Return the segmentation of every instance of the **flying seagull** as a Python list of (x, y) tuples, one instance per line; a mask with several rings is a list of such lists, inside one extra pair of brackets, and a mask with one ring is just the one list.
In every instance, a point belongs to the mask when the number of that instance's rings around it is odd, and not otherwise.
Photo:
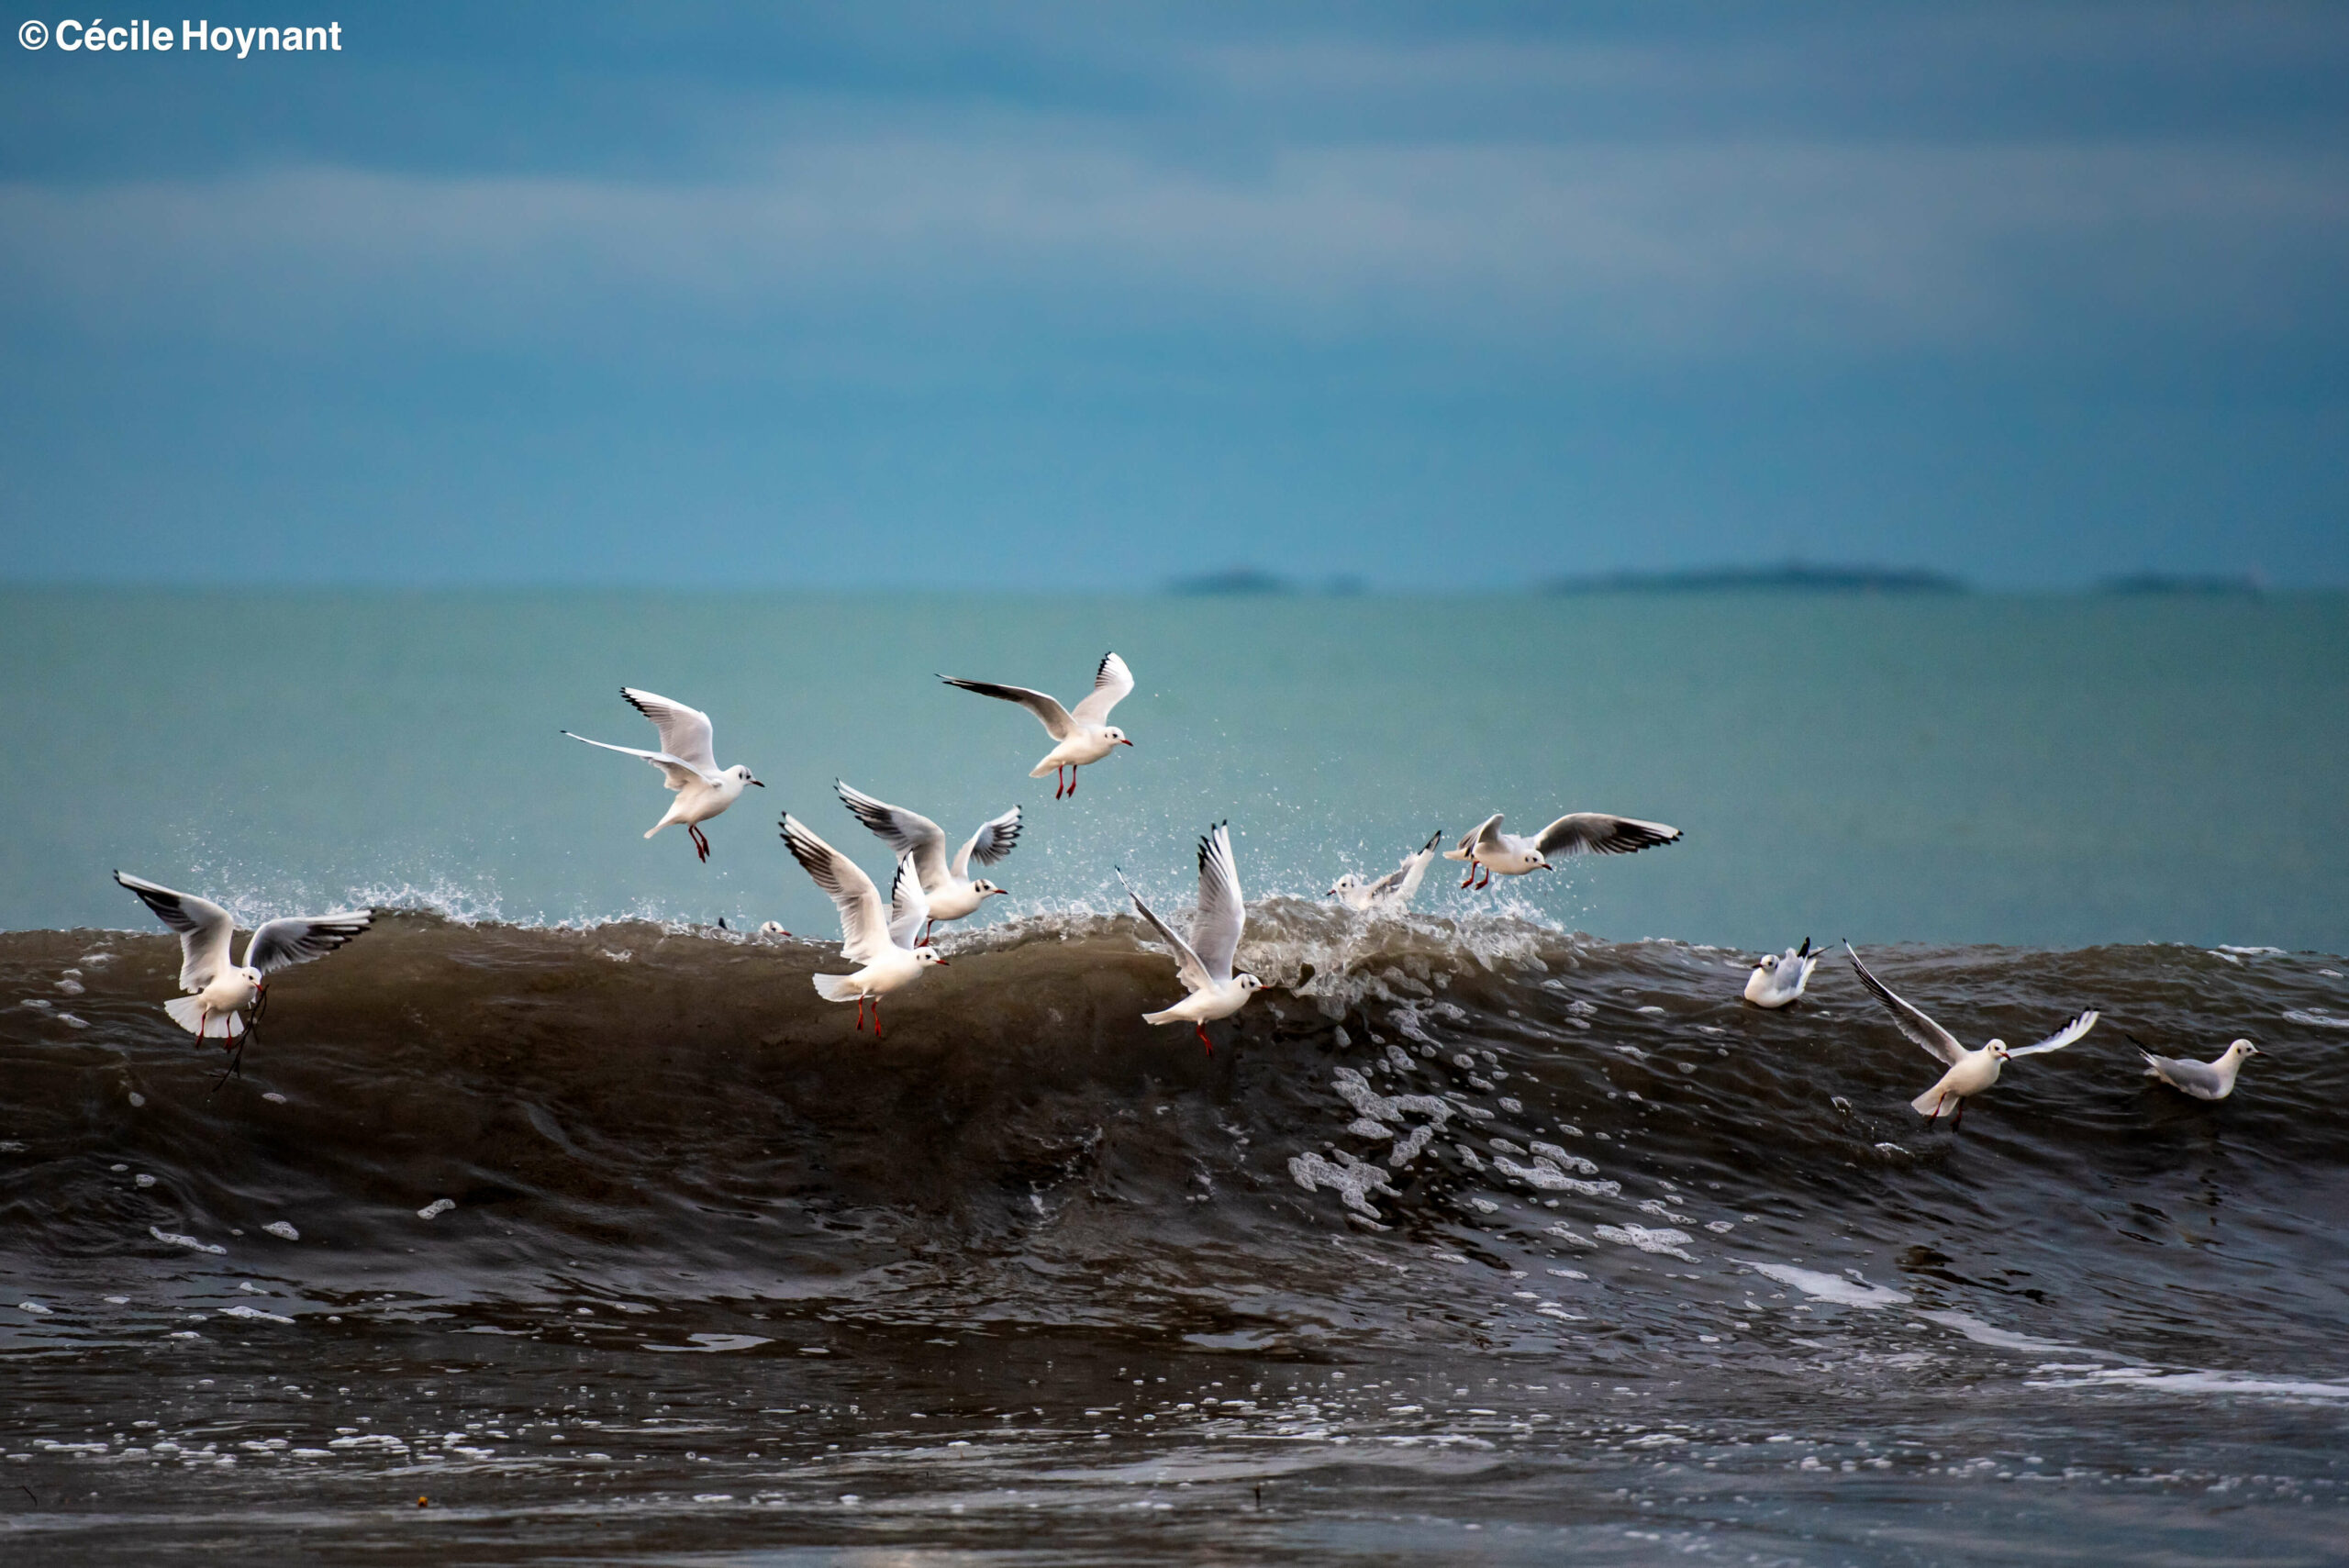
[(789, 851), (838, 907), (842, 928), (841, 957), (859, 968), (848, 975), (818, 973), (811, 978), (816, 990), (828, 1002), (858, 1002), (857, 1029), (863, 1030), (866, 1001), (871, 1001), (875, 1038), (881, 1039), (880, 997), (918, 979), (926, 967), (948, 962), (932, 947), (918, 946), (915, 940), (930, 914), (911, 854), (898, 857), (888, 905), (885, 906), (874, 883), (860, 867), (785, 813), (779, 827)]
[(1056, 744), (1031, 771), (1030, 777), (1039, 779), (1047, 770), (1056, 773), (1056, 800), (1075, 793), (1076, 769), (1105, 758), (1117, 747), (1133, 745), (1120, 729), (1105, 722), (1111, 709), (1133, 690), (1134, 680), (1122, 659), (1113, 651), (1106, 654), (1097, 667), (1093, 690), (1070, 711), (1049, 695), (1026, 688), (941, 676), (946, 684), (1022, 705), (1040, 719)]
[(698, 825), (725, 812), (749, 785), (765, 786), (743, 765), (720, 770), (715, 762), (713, 728), (707, 714), (648, 691), (622, 687), (621, 696), (657, 727), (662, 750), (645, 751), (594, 740), (567, 730), (561, 732), (582, 742), (640, 759), (660, 768), (677, 798), (659, 821), (642, 836), (649, 840), (668, 825), (684, 824), (703, 862), (709, 857), (709, 843)]
[(989, 867), (1008, 856), (1015, 847), (1023, 825), (1019, 806), (984, 823), (949, 861), (946, 851), (946, 837), (938, 824), (914, 811), (887, 804), (836, 780), (836, 789), (847, 808), (899, 856), (911, 856), (930, 907), (930, 922), (959, 920), (977, 911), (988, 897), (1005, 895), (1007, 890), (984, 879), (973, 880), (968, 874), (972, 862)]
[(1198, 841), (1199, 893), (1189, 942), (1186, 942), (1127, 884), (1126, 889), (1137, 910), (1174, 952), (1178, 977), (1190, 995), (1173, 1006), (1142, 1016), (1151, 1024), (1190, 1022), (1210, 1056), (1213, 1045), (1203, 1025), (1236, 1014), (1264, 984), (1253, 973), (1233, 972), (1233, 962), (1244, 922), (1244, 904), (1230, 846), (1228, 824), (1218, 823)]
[(1961, 1125), (1965, 1100), (1998, 1083), (2003, 1064), (2011, 1059), (2061, 1050), (2088, 1034), (2100, 1016), (2094, 1009), (2079, 1012), (2048, 1038), (2022, 1048), (2011, 1048), (1995, 1038), (1977, 1050), (1968, 1051), (1954, 1037), (1877, 980), (1846, 942), (1846, 951), (1864, 984), (1886, 1006), (1901, 1033), (1945, 1065), (1947, 1071), (1933, 1086), (1911, 1102), (1912, 1110), (1933, 1120), (1955, 1107), (1952, 1129)]
[(1446, 859), (1469, 862), (1469, 873), (1461, 885), (1488, 886), (1492, 874), (1515, 875), (1553, 868), (1553, 859), (1583, 853), (1630, 853), (1681, 840), (1681, 830), (1666, 825), (1599, 813), (1584, 812), (1562, 816), (1535, 836), (1521, 836), (1500, 831), (1501, 814), (1496, 813), (1462, 838), (1455, 849), (1443, 852)]

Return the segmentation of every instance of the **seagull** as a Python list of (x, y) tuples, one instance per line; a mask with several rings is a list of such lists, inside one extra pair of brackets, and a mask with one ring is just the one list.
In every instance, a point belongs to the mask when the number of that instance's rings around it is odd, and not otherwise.
[(918, 979), (926, 966), (948, 963), (932, 947), (916, 945), (915, 938), (930, 916), (912, 854), (899, 856), (886, 909), (874, 882), (860, 867), (785, 813), (780, 828), (788, 850), (839, 909), (842, 929), (841, 958), (861, 967), (849, 975), (818, 973), (811, 978), (816, 990), (828, 1002), (858, 1002), (857, 1029), (863, 1030), (866, 1000), (872, 1001), (874, 1038), (881, 1039), (880, 997)]
[(2263, 1054), (2250, 1039), (2233, 1040), (2220, 1056), (2209, 1063), (2159, 1056), (2144, 1049), (2132, 1034), (2128, 1039), (2139, 1045), (2146, 1076), (2155, 1078), (2197, 1099), (2214, 1102), (2225, 1099), (2233, 1092), (2241, 1067), (2249, 1057)]
[(1947, 1066), (1947, 1073), (1930, 1089), (1911, 1102), (1913, 1111), (1935, 1120), (1955, 1103), (1953, 1130), (1961, 1124), (1965, 1099), (1998, 1083), (2003, 1064), (2010, 1059), (2060, 1050), (2080, 1040), (2091, 1030), (2100, 1016), (2093, 1008), (2076, 1014), (2054, 1034), (2032, 1045), (2013, 1049), (1996, 1038), (1978, 1050), (1968, 1051), (1954, 1037), (1887, 987), (1869, 972), (1846, 941), (1846, 951), (1865, 985), (1886, 1005), (1900, 1032)]
[(662, 749), (650, 751), (594, 740), (564, 729), (562, 733), (590, 745), (640, 758), (663, 770), (667, 787), (679, 796), (644, 837), (648, 840), (673, 823), (685, 825), (701, 861), (707, 862), (710, 845), (698, 825), (725, 812), (749, 785), (764, 786), (745, 765), (718, 770), (714, 759), (714, 730), (707, 714), (648, 691), (622, 687), (621, 696), (657, 727)]
[[(1500, 832), (1501, 814), (1496, 813), (1463, 838), (1456, 848), (1443, 852), (1446, 859), (1469, 862), (1469, 873), (1460, 886), (1488, 886), (1492, 874), (1517, 875), (1553, 867), (1552, 857), (1585, 853), (1630, 853), (1681, 840), (1681, 830), (1665, 825), (1598, 813), (1563, 815), (1533, 838)], [(1485, 880), (1475, 882), (1480, 871)]]
[(1765, 1009), (1777, 1009), (1790, 1005), (1803, 995), (1809, 979), (1824, 954), (1812, 952), (1809, 937), (1798, 949), (1787, 950), (1783, 954), (1766, 954), (1758, 960), (1744, 987), (1743, 999)]
[(1400, 911), (1408, 907), (1435, 855), (1434, 847), (1443, 834), (1439, 829), (1419, 851), (1407, 855), (1396, 870), (1369, 882), (1350, 872), (1340, 876), (1329, 892), (1353, 910), (1367, 912), (1373, 910)]
[(1230, 849), (1228, 823), (1219, 823), (1198, 841), (1199, 893), (1190, 944), (1175, 934), (1127, 884), (1125, 888), (1138, 911), (1174, 952), (1178, 976), (1190, 995), (1167, 1009), (1142, 1015), (1147, 1023), (1190, 1022), (1210, 1056), (1213, 1045), (1203, 1025), (1236, 1014), (1264, 983), (1252, 973), (1233, 972), (1233, 962), (1244, 920), (1244, 903)]
[[(1030, 778), (1040, 778), (1047, 770), (1056, 773), (1056, 800), (1075, 793), (1076, 769), (1108, 756), (1116, 746), (1133, 744), (1119, 728), (1104, 723), (1112, 708), (1133, 690), (1134, 681), (1123, 660), (1113, 651), (1107, 653), (1097, 666), (1094, 689), (1071, 711), (1047, 694), (1025, 688), (940, 676), (945, 684), (983, 695), (1020, 704), (1037, 716), (1057, 745), (1031, 770)], [(1060, 777), (1066, 769), (1065, 784)]]
[[(278, 970), (325, 956), (367, 930), (373, 923), (371, 911), (345, 910), (320, 916), (277, 917), (260, 926), (249, 939), (241, 966), (229, 962), (235, 920), (221, 905), (116, 871), (116, 882), (139, 897), (162, 923), (180, 936), (184, 960), (178, 984), (186, 995), (163, 1003), (171, 1018), (200, 1039), (219, 1038), (225, 1050), (258, 1022), (269, 975)], [(236, 1048), (239, 1066), (242, 1044)]]
[(837, 780), (835, 788), (850, 811), (899, 856), (912, 856), (929, 906), (929, 921), (955, 921), (974, 913), (989, 896), (1006, 895), (1008, 891), (985, 880), (972, 880), (967, 874), (972, 862), (992, 866), (1014, 849), (1022, 828), (1022, 810), (1018, 806), (982, 824), (949, 862), (944, 832), (935, 822), (915, 812), (886, 804)]

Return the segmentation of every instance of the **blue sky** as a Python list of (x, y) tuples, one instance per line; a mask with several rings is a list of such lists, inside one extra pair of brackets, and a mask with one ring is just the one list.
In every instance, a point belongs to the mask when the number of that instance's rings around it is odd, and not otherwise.
[(327, 5), (310, 14), (218, 4), (213, 23), (341, 22), (340, 55), (229, 58), (6, 50), (0, 84), (0, 578), (203, 583), (573, 583), (1122, 589), (1236, 564), (1397, 589), (1506, 588), (1570, 573), (1809, 559), (1943, 567), (1995, 586), (2068, 586), (2121, 571), (2256, 572), (2278, 586), (2349, 584), (2349, 12), (2324, 6), (537, 6)]

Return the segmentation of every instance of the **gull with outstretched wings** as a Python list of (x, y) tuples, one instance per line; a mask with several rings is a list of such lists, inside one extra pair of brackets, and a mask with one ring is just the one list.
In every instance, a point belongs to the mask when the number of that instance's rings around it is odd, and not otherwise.
[(1419, 851), (1406, 855), (1397, 869), (1373, 880), (1350, 873), (1342, 873), (1328, 892), (1353, 910), (1398, 912), (1407, 909), (1436, 854), (1434, 847), (1443, 835), (1438, 829)]
[(857, 1029), (863, 1029), (866, 1003), (871, 1002), (875, 1039), (881, 1039), (880, 998), (919, 978), (926, 967), (948, 963), (935, 950), (916, 940), (930, 913), (911, 853), (898, 857), (888, 902), (885, 906), (874, 883), (862, 869), (785, 812), (780, 822), (783, 839), (794, 857), (837, 906), (842, 928), (841, 957), (859, 968), (846, 975), (818, 973), (811, 978), (818, 994), (829, 1002), (858, 1002)]
[(2065, 1049), (2087, 1035), (2098, 1022), (2100, 1014), (2093, 1009), (2078, 1012), (2052, 1035), (2026, 1047), (2010, 1048), (2000, 1039), (1992, 1039), (1978, 1050), (1969, 1051), (1952, 1034), (1884, 984), (1864, 964), (1847, 941), (1846, 952), (1865, 986), (1888, 1009), (1898, 1030), (1948, 1069), (1934, 1085), (1911, 1102), (1913, 1111), (1935, 1120), (1954, 1108), (1953, 1131), (1961, 1124), (1965, 1099), (1996, 1084), (2008, 1060)]
[(1600, 813), (1583, 812), (1561, 816), (1536, 836), (1522, 836), (1501, 831), (1502, 814), (1496, 813), (1462, 838), (1455, 849), (1443, 852), (1447, 859), (1469, 862), (1469, 873), (1460, 886), (1488, 886), (1493, 874), (1516, 875), (1553, 868), (1555, 860), (1581, 853), (1609, 854), (1631, 853), (1681, 840), (1681, 830), (1666, 825)]
[(665, 814), (643, 836), (650, 839), (673, 823), (685, 826), (701, 861), (707, 862), (710, 845), (698, 824), (722, 814), (751, 785), (765, 786), (743, 765), (720, 770), (715, 762), (713, 725), (706, 713), (646, 690), (622, 687), (621, 696), (656, 727), (661, 742), (659, 751), (646, 751), (595, 740), (564, 729), (562, 733), (587, 744), (640, 759), (661, 769), (668, 789), (678, 795)]
[(1027, 688), (941, 676), (947, 684), (1023, 706), (1038, 717), (1056, 744), (1031, 771), (1030, 777), (1039, 778), (1047, 771), (1056, 773), (1056, 800), (1075, 793), (1076, 769), (1107, 757), (1116, 747), (1133, 744), (1119, 728), (1105, 723), (1111, 709), (1134, 690), (1134, 681), (1123, 660), (1112, 651), (1099, 661), (1092, 691), (1071, 710), (1047, 694)]
[(1127, 884), (1126, 889), (1137, 910), (1172, 951), (1177, 965), (1177, 976), (1190, 995), (1173, 1006), (1142, 1016), (1151, 1024), (1190, 1022), (1210, 1056), (1213, 1049), (1204, 1023), (1235, 1015), (1264, 983), (1250, 973), (1234, 973), (1234, 960), (1244, 923), (1244, 903), (1231, 850), (1228, 823), (1219, 823), (1199, 840), (1197, 854), (1199, 873), (1198, 902), (1188, 941), (1177, 934)]
[(972, 864), (993, 865), (1012, 852), (1023, 826), (1019, 806), (984, 823), (949, 860), (946, 836), (938, 824), (914, 811), (885, 803), (838, 780), (835, 787), (846, 807), (898, 856), (911, 856), (929, 906), (930, 922), (956, 921), (975, 912), (988, 897), (1005, 895), (1007, 890), (985, 879), (974, 879), (968, 874)]
[(216, 903), (116, 871), (114, 880), (138, 896), (166, 927), (179, 935), (184, 957), (178, 984), (186, 995), (163, 1003), (173, 1020), (200, 1039), (218, 1039), (225, 1049), (244, 1037), (264, 1003), (268, 976), (285, 968), (326, 956), (369, 929), (373, 917), (368, 910), (346, 910), (317, 916), (280, 917), (262, 924), (248, 940), (241, 965), (230, 962), (235, 922), (228, 910)]

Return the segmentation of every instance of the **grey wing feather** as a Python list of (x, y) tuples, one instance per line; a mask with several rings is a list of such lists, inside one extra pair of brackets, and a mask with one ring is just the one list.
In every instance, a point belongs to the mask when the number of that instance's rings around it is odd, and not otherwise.
[(1098, 665), (1093, 690), (1075, 706), (1073, 716), (1076, 722), (1085, 725), (1102, 725), (1117, 704), (1132, 692), (1135, 683), (1126, 664), (1119, 655), (1112, 651), (1106, 654)]
[(644, 690), (622, 687), (622, 697), (656, 726), (663, 751), (707, 775), (718, 772), (714, 751), (714, 729), (707, 715), (688, 706)]
[(786, 813), (781, 822), (782, 835), (792, 855), (835, 904), (842, 922), (842, 957), (863, 965), (882, 955), (892, 943), (887, 920), (877, 887), (862, 869)]
[(1244, 924), (1244, 902), (1230, 845), (1228, 823), (1219, 823), (1199, 840), (1199, 896), (1193, 927), (1193, 947), (1209, 977), (1219, 984), (1231, 978), (1236, 951)]
[(2095, 1027), (2100, 1016), (2098, 1011), (2091, 1009), (2078, 1013), (2056, 1031), (2044, 1039), (2028, 1046), (2009, 1049), (2009, 1057), (2020, 1057), (2048, 1052), (2065, 1048), (2084, 1037)]
[(1188, 943), (1173, 930), (1132, 889), (1119, 872), (1119, 880), (1138, 911), (1173, 951), (1177, 966), (1178, 978), (1190, 993), (1208, 988), (1210, 984), (1205, 967)]
[(957, 876), (966, 876), (973, 861), (983, 866), (992, 865), (1006, 858), (1016, 846), (1023, 823), (1021, 808), (1016, 806), (1008, 811), (984, 823), (959, 851), (953, 863), (953, 871)]
[(2195, 1097), (2211, 1100), (2221, 1098), (2224, 1083), (2218, 1072), (2205, 1063), (2188, 1060), (2165, 1058), (2141, 1051), (2150, 1073)]
[(293, 965), (319, 958), (340, 948), (371, 929), (373, 917), (370, 911), (341, 911), (316, 917), (282, 917), (266, 922), (255, 931), (246, 949), (245, 963), (266, 975)]
[(1446, 859), (1467, 860), (1480, 848), (1497, 848), (1499, 837), (1498, 827), (1505, 814), (1497, 812), (1462, 837), (1454, 850), (1446, 852)]
[(982, 695), (1019, 704), (1037, 716), (1054, 740), (1066, 740), (1075, 731), (1075, 725), (1069, 713), (1057, 700), (1046, 694), (1026, 688), (941, 676), (945, 684)]
[(943, 884), (949, 875), (943, 831), (935, 822), (911, 810), (889, 805), (836, 780), (836, 790), (844, 805), (898, 857), (912, 855), (925, 889)]
[(1564, 853), (1629, 853), (1675, 841), (1683, 836), (1679, 830), (1667, 825), (1598, 813), (1575, 813), (1561, 817), (1543, 829), (1535, 843), (1545, 857)]
[(228, 909), (208, 900), (179, 892), (117, 871), (114, 874), (118, 884), (135, 894), (166, 927), (179, 935), (183, 945), (183, 967), (178, 983), (186, 993), (199, 992), (229, 965), (234, 922)]
[(1968, 1053), (1954, 1037), (1910, 1004), (1902, 999), (1874, 976), (1847, 943), (1846, 951), (1864, 985), (1886, 1006), (1900, 1032), (1947, 1066), (1956, 1066)]

